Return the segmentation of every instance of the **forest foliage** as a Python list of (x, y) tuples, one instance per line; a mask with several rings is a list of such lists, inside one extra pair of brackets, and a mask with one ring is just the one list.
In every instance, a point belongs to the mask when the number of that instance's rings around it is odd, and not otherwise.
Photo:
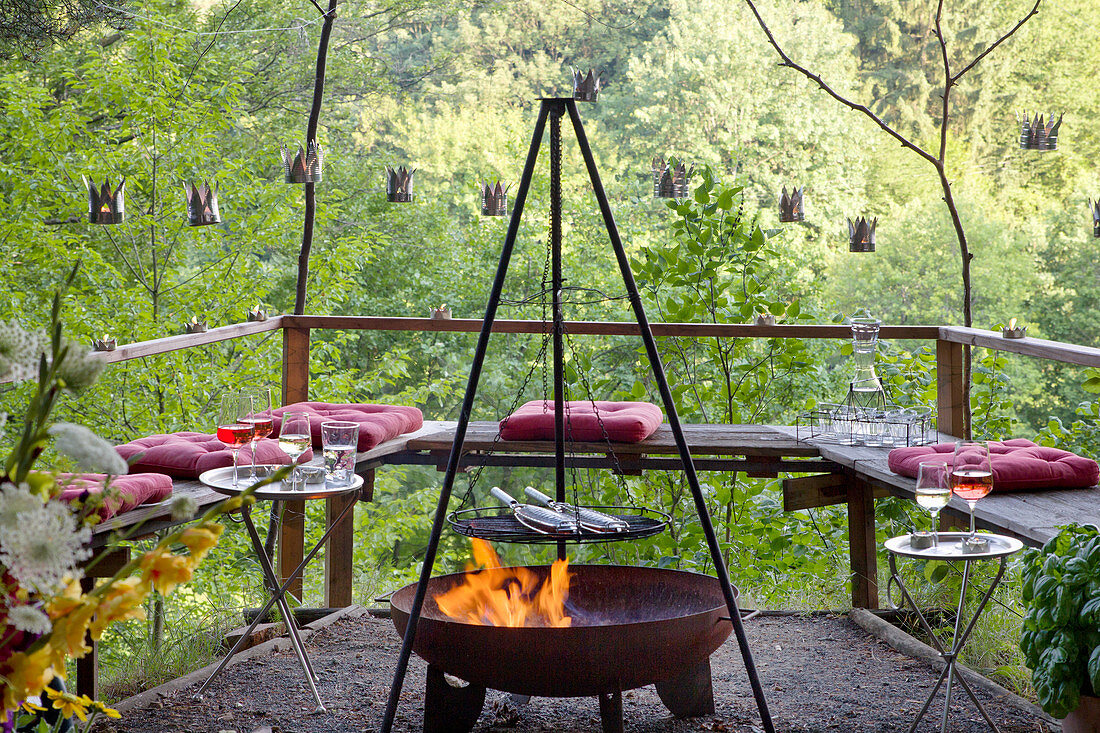
[[(893, 324), (960, 324), (962, 295), (954, 234), (933, 169), (779, 64), (746, 6), (717, 0), (558, 0), (367, 0), (340, 5), (331, 43), (319, 138), (324, 151), (306, 313), (417, 316), (445, 302), (457, 317), (481, 317), (505, 225), (477, 213), (479, 182), (518, 179), (539, 97), (569, 94), (569, 66), (602, 72), (601, 99), (580, 109), (652, 320), (741, 322), (766, 309), (784, 322), (832, 322), (863, 308)], [(304, 142), (321, 18), (309, 2), (150, 0), (109, 26), (93, 26), (27, 60), (14, 55), (0, 63), (0, 192), (7, 213), (0, 221), (0, 317), (42, 327), (55, 285), (78, 257), (83, 264), (65, 307), (68, 332), (87, 340), (107, 332), (124, 344), (177, 333), (192, 315), (216, 325), (242, 321), (256, 303), (278, 313), (292, 310), (303, 192), (283, 183), (279, 146)], [(948, 169), (973, 252), (975, 326), (989, 328), (1017, 316), (1034, 336), (1100, 346), (1100, 281), (1086, 200), (1100, 195), (1093, 162), (1100, 151), (1099, 100), (1088, 80), (1100, 75), (1095, 39), (1100, 10), (1092, 0), (1051, 0), (1010, 42), (983, 61), (957, 90), (948, 141)], [(767, 0), (759, 5), (787, 52), (924, 146), (937, 146), (939, 45), (931, 30), (935, 0)], [(812, 404), (844, 397), (848, 366), (841, 342), (718, 340), (661, 343), (683, 416), (690, 420), (788, 422)], [(278, 383), (280, 343), (269, 335), (114, 365), (91, 393), (64, 409), (117, 442), (154, 432), (211, 428), (213, 406), (226, 390)], [(843, 596), (846, 563), (844, 515), (832, 509), (784, 514), (773, 483), (710, 476), (705, 485), (737, 581), (779, 605)], [(431, 419), (455, 418), (474, 341), (465, 335), (314, 331), (311, 370), (311, 399), (415, 404)], [(991, 437), (1033, 436), (1095, 454), (1100, 446), (1094, 375), (1052, 364), (978, 352), (975, 363), (975, 430)], [(410, 578), (423, 549), (439, 477), (431, 471), (401, 468), (380, 475), (380, 500), (358, 513), (364, 596)], [(629, 320), (612, 253), (578, 152), (567, 134), (563, 164), (565, 263), (570, 285), (606, 295), (571, 306), (569, 318)], [(627, 483), (603, 475), (583, 479), (595, 502), (649, 501), (674, 511), (674, 531), (648, 545), (581, 551), (625, 560), (703, 568), (708, 561), (679, 476), (656, 474)], [(578, 339), (568, 354), (571, 389), (601, 398), (657, 399), (639, 345), (628, 339)], [(500, 317), (536, 318), (546, 252), (548, 171), (540, 164), (527, 203)], [(510, 335), (492, 342), (474, 418), (497, 419), (517, 400), (539, 398), (538, 340)], [(1023, 0), (948, 0), (944, 24), (952, 52), (970, 58), (1031, 9)], [(880, 363), (896, 401), (935, 405), (931, 344), (886, 343)], [(112, 228), (87, 225), (82, 178), (126, 180), (128, 221)], [(669, 154), (697, 165), (693, 198), (667, 206), (652, 199), (651, 159)], [(1065, 114), (1057, 153), (1020, 151), (1017, 113)], [(184, 181), (215, 181), (224, 223), (199, 229), (185, 226)], [(383, 166), (415, 166), (415, 204), (385, 204)], [(848, 253), (846, 217), (879, 217), (877, 252)], [(807, 222), (779, 226), (777, 198), (781, 187), (806, 186)], [(202, 596), (249, 563), (242, 542)], [(0, 409), (17, 417), (26, 396), (20, 388), (0, 387)], [(456, 566), (466, 550), (451, 537), (443, 561)], [(532, 474), (517, 470), (493, 479), (518, 485)], [(885, 522), (906, 521), (903, 509), (887, 509)], [(766, 567), (754, 561), (763, 547), (775, 557)]]

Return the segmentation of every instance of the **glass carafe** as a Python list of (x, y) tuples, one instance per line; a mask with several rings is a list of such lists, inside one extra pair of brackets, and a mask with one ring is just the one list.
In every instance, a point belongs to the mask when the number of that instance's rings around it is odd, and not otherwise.
[(877, 428), (884, 425), (885, 393), (881, 380), (877, 376), (874, 365), (879, 331), (881, 321), (869, 316), (851, 318), (854, 370), (847, 400), (848, 405), (854, 413), (853, 437), (857, 442), (876, 443)]

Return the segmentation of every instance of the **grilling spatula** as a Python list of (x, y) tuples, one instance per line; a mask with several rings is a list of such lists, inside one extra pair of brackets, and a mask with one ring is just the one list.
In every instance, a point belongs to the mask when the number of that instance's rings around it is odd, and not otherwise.
[(492, 487), (490, 492), (493, 497), (510, 507), (517, 521), (522, 525), (536, 532), (551, 535), (561, 535), (576, 534), (578, 525), (576, 521), (569, 516), (549, 508), (533, 505), (521, 504), (511, 496), (497, 487)]
[(569, 504), (558, 502), (532, 487), (525, 487), (525, 492), (529, 498), (559, 512), (571, 517), (575, 514), (581, 528), (592, 532), (603, 533), (614, 533), (626, 531), (629, 527), (628, 523), (623, 519), (584, 507), (575, 507)]

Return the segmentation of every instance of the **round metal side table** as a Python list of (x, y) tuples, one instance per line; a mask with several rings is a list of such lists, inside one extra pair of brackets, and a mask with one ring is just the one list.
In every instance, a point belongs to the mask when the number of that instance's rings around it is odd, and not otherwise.
[[(902, 601), (912, 607), (929, 638), (946, 664), (936, 683), (909, 730), (914, 732), (946, 678), (946, 694), (944, 711), (941, 723), (941, 733), (945, 733), (951, 704), (953, 683), (956, 679), (972, 700), (993, 732), (998, 729), (963, 676), (956, 674), (957, 656), (964, 646), (978, 619), (1004, 574), (1008, 557), (1023, 549), (1023, 543), (1014, 538), (995, 534), (981, 534), (989, 543), (987, 550), (980, 552), (966, 552), (961, 541), (968, 536), (968, 532), (940, 532), (938, 545), (920, 549), (910, 546), (910, 534), (889, 539), (884, 544), (889, 554), (890, 578), (887, 584), (887, 600), (892, 608), (901, 608), (894, 602), (891, 591), (895, 585), (901, 593)], [(945, 649), (934, 633), (924, 614), (912, 598), (898, 573), (896, 561), (898, 556), (910, 558), (964, 563), (962, 583), (952, 639), (949, 648)], [(963, 627), (963, 616), (971, 571), (971, 565), (974, 561), (999, 559), (999, 566), (996, 574), (974, 611), (968, 623)]]
[[(250, 505), (245, 504), (239, 509), (260, 564), (265, 580), (265, 586), (271, 590), (269, 598), (243, 634), (195, 694), (201, 696), (232, 658), (273, 605), (277, 605), (283, 617), (294, 649), (319, 712), (326, 711), (317, 688), (318, 677), (313, 668), (299, 634), (297, 624), (286, 600), (287, 589), (302, 573), (306, 566), (325, 543), (332, 532), (350, 512), (357, 502), (349, 502), (285, 581), (280, 584), (251, 517)], [(301, 488), (283, 490), (278, 483), (265, 486), (253, 493), (256, 500), (295, 501), (336, 498), (360, 491), (363, 485), (363, 477), (353, 474), (351, 484), (344, 486), (334, 486), (328, 483), (300, 484)], [(243, 477), (235, 488), (232, 484), (232, 468), (222, 468), (204, 472), (199, 481), (228, 496), (240, 495), (250, 484)]]

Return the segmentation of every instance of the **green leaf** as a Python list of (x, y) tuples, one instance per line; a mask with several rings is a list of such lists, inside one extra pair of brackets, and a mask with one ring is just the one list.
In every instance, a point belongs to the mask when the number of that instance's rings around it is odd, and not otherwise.
[(934, 584), (941, 583), (947, 576), (949, 572), (948, 566), (941, 564), (934, 568), (929, 576), (929, 580)]
[(1100, 644), (1092, 650), (1089, 658), (1087, 667), (1090, 681), (1094, 692), (1100, 693)]

